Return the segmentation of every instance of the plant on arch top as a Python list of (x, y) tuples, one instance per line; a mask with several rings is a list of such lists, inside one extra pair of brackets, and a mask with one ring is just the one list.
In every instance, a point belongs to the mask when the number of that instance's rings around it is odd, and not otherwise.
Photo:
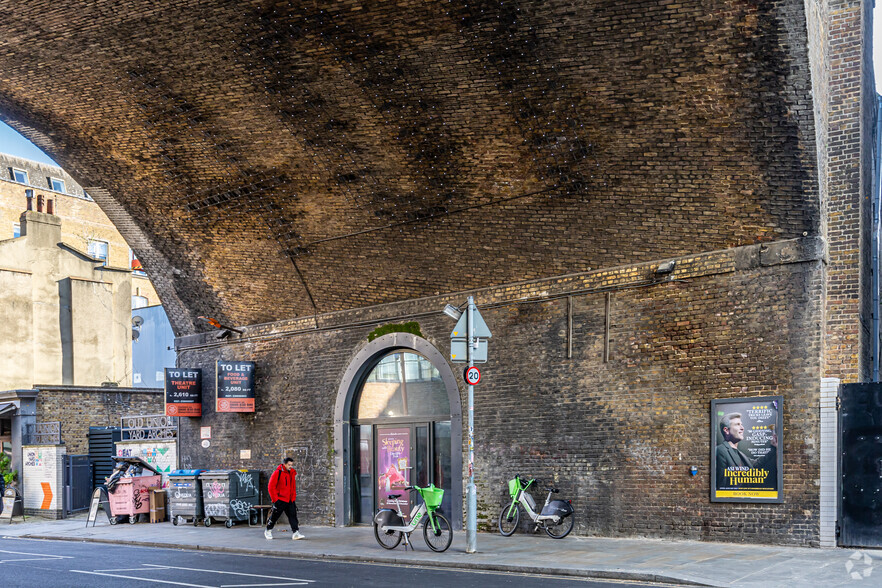
[(414, 321), (398, 324), (389, 324), (378, 327), (368, 334), (368, 341), (370, 342), (379, 337), (394, 332), (402, 332), (411, 334), (422, 337), (421, 329), (418, 323)]

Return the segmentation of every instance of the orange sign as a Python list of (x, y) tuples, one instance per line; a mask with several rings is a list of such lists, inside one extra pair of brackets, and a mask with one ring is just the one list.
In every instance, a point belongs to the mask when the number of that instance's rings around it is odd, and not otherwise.
[(41, 486), (43, 491), (43, 500), (40, 508), (44, 510), (50, 509), (53, 497), (53, 493), (49, 482), (41, 482)]

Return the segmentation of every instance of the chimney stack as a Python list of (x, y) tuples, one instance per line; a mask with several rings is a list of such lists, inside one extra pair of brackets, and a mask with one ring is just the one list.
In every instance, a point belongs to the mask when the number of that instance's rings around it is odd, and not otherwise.
[(47, 202), (47, 214), (53, 215), (54, 213), (54, 199), (48, 199)]
[(33, 202), (34, 194), (32, 189), (26, 189), (25, 191), (27, 202), (27, 206), (26, 210), (28, 211), (32, 211), (33, 209)]
[(43, 212), (43, 207), (45, 199), (46, 198), (42, 195), (38, 195), (37, 198), (37, 212)]

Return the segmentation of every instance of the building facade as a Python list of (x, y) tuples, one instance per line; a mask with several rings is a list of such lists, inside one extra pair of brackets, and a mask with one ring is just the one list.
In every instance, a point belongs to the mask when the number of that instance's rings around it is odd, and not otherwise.
[(81, 186), (60, 167), (0, 153), (0, 241), (21, 235), (20, 216), (26, 204), (26, 190), (32, 190), (34, 199), (41, 197), (53, 200), (54, 206), (53, 214), (62, 220), (62, 239), (70, 245), (117, 268), (132, 268), (132, 307), (159, 305), (160, 301), (146, 273), (119, 232), (98, 205), (89, 197)]
[[(492, 529), (514, 473), (551, 480), (577, 505), (576, 533), (815, 545), (835, 545), (839, 480), (835, 398), (842, 385), (871, 380), (879, 355), (876, 299), (878, 202), (873, 190), (876, 106), (871, 67), (871, 3), (834, 0), (624, 2), (451, 2), (235, 4), (218, 2), (171, 6), (160, 14), (131, 2), (121, 11), (57, 0), (52, 22), (82, 28), (77, 42), (102, 49), (71, 54), (66, 39), (24, 34), (24, 23), (41, 18), (40, 7), (20, 6), (20, 19), (0, 22), (9, 50), (1, 55), (0, 114), (79, 178), (149, 268), (177, 336), (177, 368), (202, 372), (201, 415), (181, 418), (182, 467), (271, 469), (290, 454), (299, 473), (298, 503), (305, 524), (362, 525), (402, 481), (431, 482), (449, 490), (446, 512), (460, 526), (468, 458), (466, 390), (442, 309), (473, 296), (493, 335), (475, 397), (475, 463), (479, 523)], [(758, 441), (730, 471), (776, 476), (775, 497), (714, 497), (716, 448), (735, 439), (734, 411), (717, 414), (720, 401), (742, 401), (744, 422), (772, 411), (781, 422), (751, 425), (743, 434)], [(254, 364), (253, 410), (249, 399), (218, 397), (216, 375)], [(33, 91), (33, 71), (61, 59), (74, 64)], [(766, 469), (746, 465), (769, 455), (782, 459)]]

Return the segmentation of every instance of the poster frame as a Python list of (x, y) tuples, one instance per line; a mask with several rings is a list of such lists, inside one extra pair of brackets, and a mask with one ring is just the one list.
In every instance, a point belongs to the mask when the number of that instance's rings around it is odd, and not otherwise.
[[(215, 361), (215, 413), (242, 413), (247, 414), (256, 412), (256, 386), (255, 382), (256, 362), (245, 360), (221, 360), (219, 359)], [(220, 396), (221, 368), (221, 363), (226, 364), (242, 365), (247, 364), (251, 366), (249, 379), (250, 387), (250, 395), (245, 397), (235, 398), (237, 397)], [(221, 407), (221, 400), (251, 400), (250, 410), (236, 410)]]
[[(164, 368), (164, 416), (172, 416), (194, 418), (198, 418), (202, 416), (203, 412), (203, 389), (202, 372), (201, 368)], [(169, 402), (169, 388), (170, 372), (195, 372), (196, 386), (199, 402)], [(195, 405), (198, 406), (198, 414), (182, 414), (177, 408), (169, 415), (169, 406), (186, 406), (190, 407)]]
[[(709, 474), (710, 484), (710, 502), (733, 503), (778, 504), (784, 503), (784, 488), (783, 484), (784, 472), (783, 462), (784, 450), (783, 406), (784, 396), (778, 395), (774, 396), (768, 396), (716, 399), (711, 399), (710, 412), (710, 470)], [(717, 437), (719, 421), (718, 411), (731, 412), (724, 407), (728, 405), (736, 405), (777, 402), (777, 415), (775, 421), (775, 429), (778, 435), (776, 462), (777, 477), (776, 482), (777, 498), (748, 497), (717, 497), (716, 460)]]

